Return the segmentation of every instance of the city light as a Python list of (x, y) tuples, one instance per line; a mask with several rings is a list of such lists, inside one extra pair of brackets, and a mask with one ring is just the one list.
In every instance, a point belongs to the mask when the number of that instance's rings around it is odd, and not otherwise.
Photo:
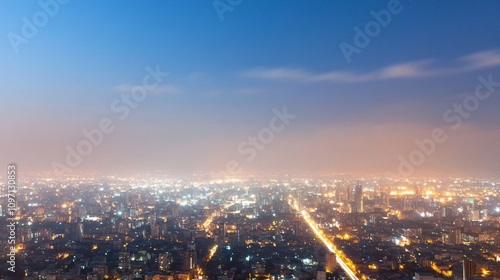
[(358, 279), (363, 279), (366, 277), (362, 275), (358, 277), (355, 272), (357, 270), (352, 261), (348, 260), (346, 256), (341, 251), (336, 248), (334, 244), (330, 241), (328, 239), (321, 230), (318, 229), (318, 226), (310, 216), (305, 210), (301, 210), (297, 201), (294, 197), (290, 196), (292, 202), (291, 206), (297, 211), (299, 212), (309, 226), (313, 231), (316, 237), (322, 241), (324, 245), (328, 248), (329, 251), (335, 253), (336, 255), (337, 262), (349, 277), (351, 279), (357, 280)]

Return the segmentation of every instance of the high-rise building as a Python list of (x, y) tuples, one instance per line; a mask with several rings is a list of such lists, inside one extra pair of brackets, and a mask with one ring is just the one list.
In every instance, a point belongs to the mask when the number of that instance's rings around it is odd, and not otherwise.
[(160, 239), (161, 235), (160, 234), (160, 226), (156, 224), (152, 225), (151, 226), (151, 238), (154, 239)]
[(158, 257), (158, 267), (160, 271), (168, 271), (172, 262), (172, 258), (170, 257), (168, 253), (160, 253)]
[(471, 216), (470, 220), (473, 221), (478, 221), (482, 218), (480, 218), (480, 213), (479, 209), (473, 209), (471, 212)]
[(412, 210), (412, 205), (411, 201), (412, 201), (411, 197), (407, 196), (404, 199), (404, 203), (403, 208), (405, 211)]
[(383, 206), (388, 207), (390, 206), (389, 195), (389, 193), (387, 192), (382, 192), (381, 195), (381, 201)]
[(130, 263), (130, 253), (126, 252), (120, 252), (118, 258), (118, 268), (124, 270), (128, 270), (131, 268)]
[(186, 271), (190, 271), (194, 269), (196, 269), (197, 263), (197, 256), (196, 251), (192, 250), (188, 251), (187, 250), (184, 254), (184, 270)]
[(190, 251), (194, 251), (196, 250), (196, 246), (194, 241), (190, 241), (187, 245), (187, 249)]
[(83, 237), (84, 229), (84, 225), (79, 219), (77, 222), (69, 224), (67, 224), (67, 226), (65, 230), (65, 234), (67, 234), (68, 238), (73, 241), (78, 241), (82, 239)]
[(454, 245), (461, 244), (462, 242), (462, 233), (460, 229), (453, 229), (450, 231), (449, 240), (450, 241), (449, 243)]
[(108, 266), (104, 264), (98, 264), (93, 267), (93, 273), (97, 275), (99, 280), (104, 279), (107, 277), (108, 273)]
[(494, 242), (495, 246), (500, 246), (500, 235), (496, 235), (494, 238)]
[(421, 191), (422, 191), (421, 186), (416, 185), (415, 187), (414, 185), (414, 191), (415, 197), (420, 198), (422, 196)]
[(323, 271), (318, 270), (316, 276), (316, 280), (324, 280), (328, 279), (326, 277), (326, 273), (327, 272)]
[(298, 219), (294, 221), (294, 230), (295, 236), (302, 236), (302, 224), (301, 220)]
[(470, 260), (464, 260), (462, 261), (463, 267), (463, 280), (467, 280), (468, 279), (473, 278), (476, 273), (476, 264), (474, 261)]
[(335, 254), (331, 252), (327, 252), (325, 256), (325, 270), (326, 272), (331, 273), (335, 272), (337, 264), (336, 260), (336, 256)]
[(354, 195), (354, 207), (353, 212), (356, 213), (360, 213), (364, 212), (363, 205), (363, 188), (361, 183), (359, 182), (358, 182), (355, 188)]
[(442, 208), (442, 217), (453, 217), (453, 209), (450, 207), (446, 207)]
[(341, 194), (340, 185), (341, 184), (337, 184), (335, 190), (335, 202), (338, 203), (342, 202)]
[(346, 185), (346, 195), (347, 203), (348, 203), (352, 202), (354, 198), (353, 199), (354, 194), (353, 192), (353, 188), (348, 185), (347, 187)]

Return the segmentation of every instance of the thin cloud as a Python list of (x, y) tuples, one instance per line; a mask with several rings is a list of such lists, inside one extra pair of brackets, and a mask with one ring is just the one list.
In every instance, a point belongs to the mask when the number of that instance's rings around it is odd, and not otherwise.
[(479, 52), (471, 54), (464, 56), (458, 59), (469, 65), (467, 70), (473, 70), (500, 65), (500, 51), (497, 49), (491, 50)]
[[(148, 93), (159, 94), (173, 94), (178, 93), (181, 91), (179, 87), (174, 86), (170, 85), (161, 85), (149, 91), (148, 92)], [(117, 86), (113, 89), (115, 92), (126, 93), (130, 93), (135, 86), (127, 84), (123, 84)]]
[(334, 71), (323, 73), (313, 73), (305, 70), (286, 68), (258, 68), (249, 70), (243, 73), (244, 76), (252, 78), (272, 80), (293, 80), (307, 82), (338, 82), (345, 83), (362, 82), (402, 78), (415, 78), (463, 73), (500, 65), (500, 51), (497, 49), (474, 53), (458, 58), (457, 61), (463, 65), (455, 67), (441, 68), (432, 67), (432, 60), (423, 60), (391, 65), (371, 72), (363, 73), (359, 73), (343, 71)]
[(323, 73), (313, 73), (303, 70), (298, 69), (278, 68), (271, 69), (261, 68), (253, 69), (245, 72), (244, 76), (253, 78), (275, 80), (295, 80), (307, 82), (316, 82), (320, 81), (341, 82), (347, 83), (358, 82), (396, 78), (409, 78), (425, 76), (429, 74), (423, 66), (429, 63), (429, 61), (420, 61), (394, 65), (375, 71), (363, 74), (341, 71), (334, 71)]

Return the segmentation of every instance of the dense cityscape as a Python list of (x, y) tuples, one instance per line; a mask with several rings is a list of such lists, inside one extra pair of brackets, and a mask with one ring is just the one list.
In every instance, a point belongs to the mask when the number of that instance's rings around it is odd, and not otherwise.
[(0, 280), (500, 280), (500, 0), (479, 1), (463, 0), (388, 0), (366, 1), (338, 0), (104, 0), (0, 0), (0, 192)]
[[(113, 279), (319, 279), (495, 279), (500, 273), (500, 181), (457, 178), (442, 180), (397, 180), (385, 178), (355, 178), (347, 176), (308, 178), (279, 177), (263, 180), (254, 178), (213, 181), (170, 179), (164, 177), (145, 176), (129, 178), (106, 177), (100, 178), (70, 178), (60, 181), (42, 178), (19, 179), (17, 187), (17, 204), (15, 220), (15, 273), (19, 279), (47, 279), (51, 280), (90, 279), (94, 280)], [(1, 227), (1, 248), (11, 248), (8, 243), (9, 227)], [(7, 197), (3, 196), (4, 202), (0, 211), (2, 222), (8, 224)], [(7, 276), (9, 264), (4, 258), (1, 269), (3, 277)]]

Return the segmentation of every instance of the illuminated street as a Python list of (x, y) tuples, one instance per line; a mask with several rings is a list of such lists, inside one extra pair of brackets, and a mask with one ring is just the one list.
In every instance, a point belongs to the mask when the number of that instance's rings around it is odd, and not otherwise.
[(353, 263), (344, 255), (342, 251), (335, 247), (335, 245), (330, 241), (328, 239), (324, 234), (318, 227), (316, 223), (305, 210), (300, 210), (299, 205), (294, 197), (290, 196), (291, 200), (293, 201), (291, 205), (296, 211), (298, 211), (309, 226), (313, 231), (316, 237), (320, 239), (323, 243), (331, 252), (335, 253), (337, 261), (340, 266), (349, 277), (351, 279), (364, 279), (367, 278), (363, 275), (358, 276), (357, 270)]

